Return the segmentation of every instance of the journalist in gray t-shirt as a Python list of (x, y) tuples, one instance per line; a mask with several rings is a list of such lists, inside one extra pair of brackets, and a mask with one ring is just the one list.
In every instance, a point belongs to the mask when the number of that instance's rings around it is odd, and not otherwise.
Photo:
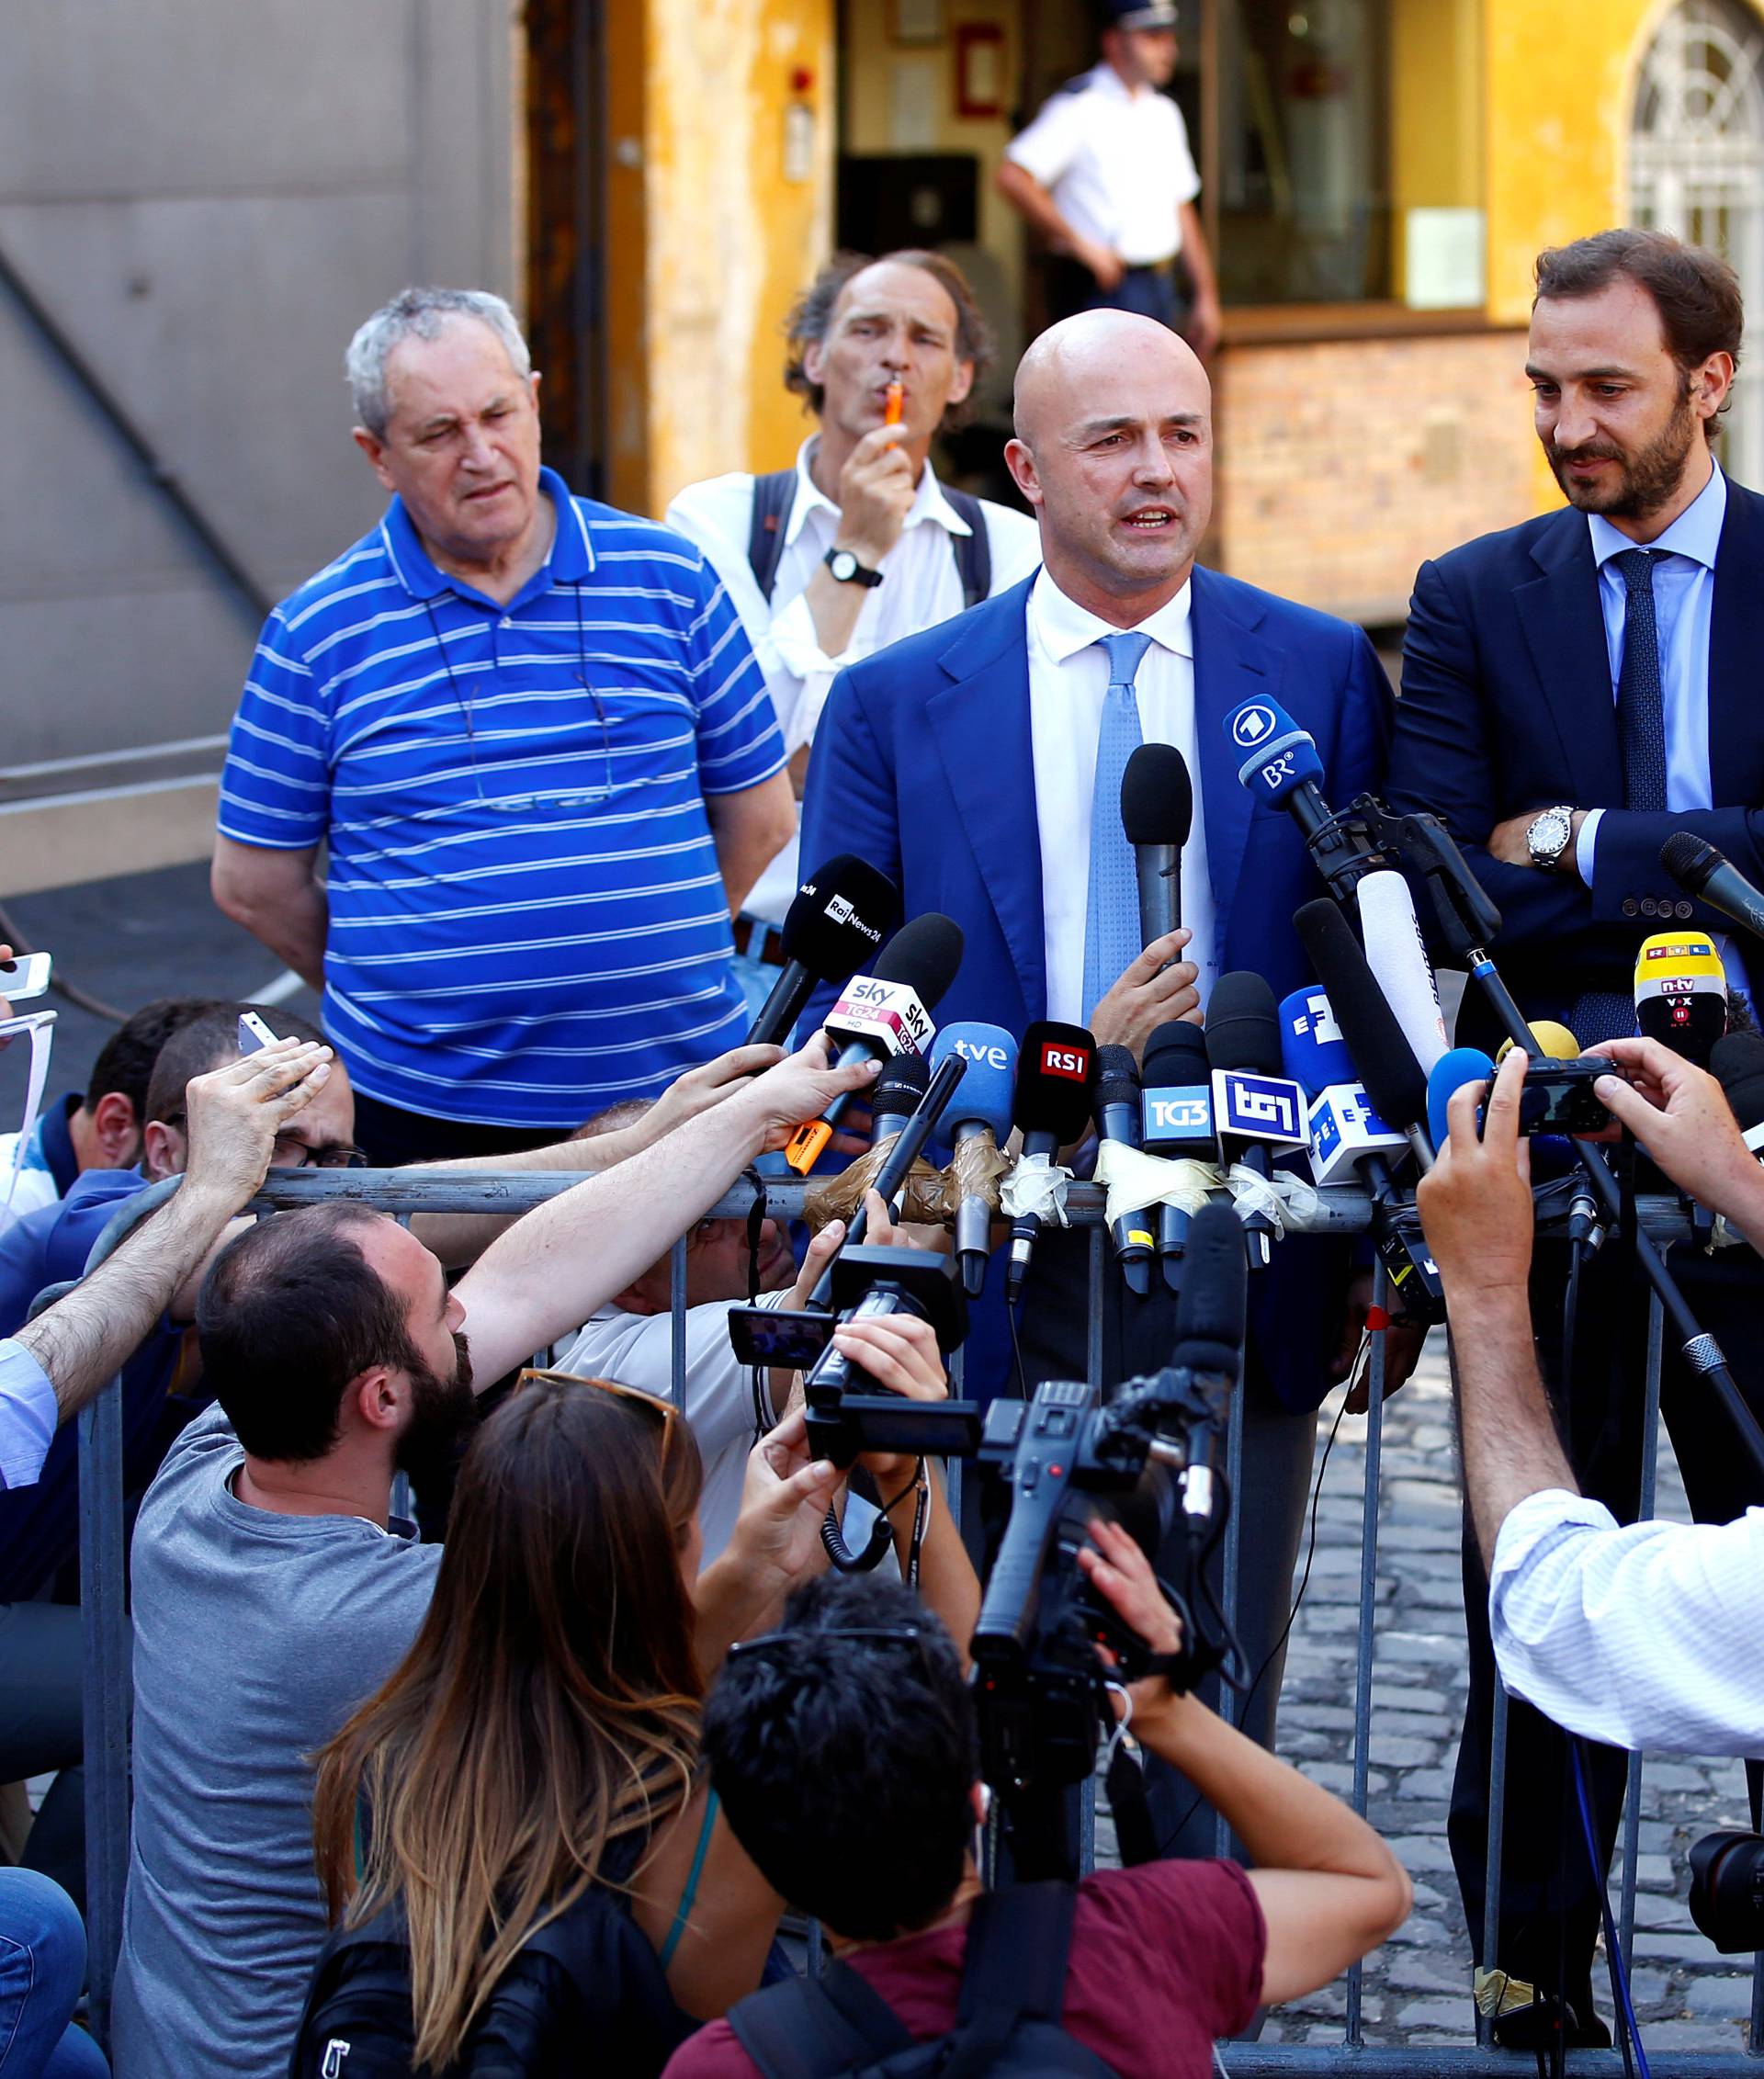
[(122, 1947), (115, 1994), (113, 2057), (118, 2079), (283, 2079), (311, 1972), (327, 1928), (311, 1849), (310, 1757), (388, 1676), (409, 1646), (427, 1609), (441, 1553), (399, 1523), (389, 1532), (364, 1518), (275, 1514), (240, 1502), (232, 1486), (244, 1455), (220, 1408), (194, 1421), (172, 1449), (141, 1506), (132, 1548), (134, 1628), (134, 1808)]

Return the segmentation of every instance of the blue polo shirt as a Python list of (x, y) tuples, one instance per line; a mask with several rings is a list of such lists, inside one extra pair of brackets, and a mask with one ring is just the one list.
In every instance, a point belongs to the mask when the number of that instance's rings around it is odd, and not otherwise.
[(220, 831), (243, 844), (294, 850), (328, 842), (324, 1023), (359, 1090), (399, 1108), (458, 1121), (567, 1131), (607, 1103), (656, 1093), (683, 1070), (740, 1042), (747, 1025), (705, 797), (752, 788), (785, 763), (770, 698), (737, 615), (697, 548), (665, 528), (571, 494), (559, 476), (543, 471), (558, 520), (548, 561), (504, 607), (434, 565), (397, 497), (379, 526), (276, 609), (265, 627), (235, 718), (220, 794)]

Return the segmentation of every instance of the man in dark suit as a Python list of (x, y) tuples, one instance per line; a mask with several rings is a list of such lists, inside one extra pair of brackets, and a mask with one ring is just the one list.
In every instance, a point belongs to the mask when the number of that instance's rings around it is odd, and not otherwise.
[[(1388, 793), (1393, 808), (1437, 810), (1451, 827), (1504, 919), (1496, 957), (1527, 1016), (1562, 1019), (1585, 1045), (1633, 1032), (1632, 976), (1640, 938), (1676, 922), (1721, 932), (1726, 920), (1685, 899), (1657, 862), (1666, 837), (1686, 828), (1718, 844), (1750, 878), (1764, 874), (1764, 715), (1755, 684), (1764, 641), (1764, 498), (1726, 480), (1710, 451), (1738, 356), (1743, 314), (1736, 279), (1722, 260), (1657, 232), (1613, 230), (1540, 256), (1528, 357), (1540, 442), (1571, 507), (1470, 543), (1420, 568), (1412, 602)], [(1551, 2017), (1531, 1990), (1556, 1984), (1560, 1918), (1566, 1917), (1571, 2041), (1605, 2041), (1590, 2010), (1589, 1967), (1599, 1907), (1583, 1849), (1562, 1827), (1566, 1760), (1558, 1737), (1525, 1705), (1512, 1706), (1498, 1954), (1482, 1956), (1488, 1725), (1492, 1684), (1485, 1580), (1473, 1544), (1465, 1550), (1473, 1686), (1453, 1799), (1451, 1837), (1486, 2000), (1511, 2009), (1497, 2033), (1516, 2044), (1546, 2036)], [(1583, 1276), (1570, 1379), (1564, 1376), (1560, 1330), (1566, 1274), (1562, 1244), (1540, 1247), (1532, 1294), (1545, 1362), (1583, 1487), (1623, 1515), (1636, 1513), (1646, 1291), (1614, 1241)], [(1728, 1430), (1669, 1346), (1661, 1403), (1697, 1516), (1724, 1521), (1764, 1497), (1743, 1491)], [(1672, 1266), (1701, 1321), (1721, 1340), (1754, 1404), (1764, 1406), (1764, 1368), (1754, 1356), (1760, 1280), (1755, 1269), (1679, 1253)], [(1622, 1758), (1601, 1752), (1598, 1788), (1609, 1853), (1624, 1778)], [(1459, 1037), (1487, 1036), (1474, 987)], [(1745, 985), (1741, 952), (1726, 943), (1729, 988)]]
[[(1317, 740), (1330, 791), (1343, 800), (1380, 780), (1389, 725), (1390, 689), (1361, 630), (1193, 564), (1211, 511), (1211, 401), (1205, 371), (1180, 338), (1143, 316), (1091, 311), (1044, 333), (1019, 368), (1010, 467), (1040, 521), (1045, 568), (1025, 584), (854, 666), (833, 684), (810, 764), (804, 807), (804, 857), (855, 851), (898, 880), (907, 915), (939, 910), (962, 924), (966, 956), (939, 1018), (996, 1022), (1017, 1034), (1043, 1016), (1069, 1020), (1139, 1054), (1154, 1027), (1175, 1016), (1197, 1019), (1217, 972), (1252, 966), (1282, 994), (1309, 977), (1291, 917), (1321, 886), (1290, 818), (1259, 807), (1240, 785), (1223, 726), (1227, 712), (1257, 693), (1281, 702)], [(1367, 1292), (1351, 1307), (1347, 1253), (1339, 1244), (1294, 1237), (1278, 1244), (1274, 1269), (1252, 1281), (1239, 1630), (1252, 1670), (1269, 1659), (1247, 1726), (1271, 1745), (1282, 1662), (1274, 1645), (1286, 1616), (1318, 1402), (1352, 1357)], [(1123, 748), (1148, 739), (1182, 749), (1195, 791), (1194, 833), (1182, 856), (1182, 930), (1140, 952), (1133, 876), (1117, 809)], [(1087, 1307), (1083, 1237), (1050, 1232), (1040, 1241), (1024, 1301), (1023, 1344), (1028, 1379), (1083, 1375)], [(1166, 1294), (1137, 1301), (1109, 1277), (1103, 1328), (1106, 1373), (1115, 1379), (1168, 1361), (1171, 1323)], [(1006, 1384), (1002, 1313), (994, 1294), (968, 1339), (968, 1385), (988, 1397)], [(1174, 1838), (1193, 1801), (1175, 1793), (1152, 1800), (1160, 1837)]]

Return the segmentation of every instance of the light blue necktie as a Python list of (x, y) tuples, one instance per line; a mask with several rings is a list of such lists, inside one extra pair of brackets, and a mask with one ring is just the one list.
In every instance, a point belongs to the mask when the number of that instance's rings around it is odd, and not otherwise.
[(1101, 717), (1093, 787), (1084, 962), (1083, 1014), (1088, 1021), (1100, 1000), (1140, 951), (1136, 861), (1123, 826), (1120, 808), (1121, 782), (1129, 758), (1143, 740), (1134, 680), (1152, 639), (1139, 632), (1114, 632), (1098, 638), (1108, 658), (1110, 677)]

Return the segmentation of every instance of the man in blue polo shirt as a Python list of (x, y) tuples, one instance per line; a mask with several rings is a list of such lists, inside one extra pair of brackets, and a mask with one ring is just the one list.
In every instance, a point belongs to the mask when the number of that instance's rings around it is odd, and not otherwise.
[(458, 1158), (544, 1143), (618, 1099), (656, 1094), (684, 1069), (739, 1042), (745, 1019), (732, 968), (731, 912), (794, 829), (794, 804), (771, 702), (735, 611), (698, 549), (668, 530), (571, 493), (539, 461), (538, 381), (508, 305), (483, 291), (407, 290), (361, 327), (348, 352), (358, 444), (393, 499), (380, 525), (276, 609), (265, 629), (239, 708), (222, 785), (213, 884), (217, 903), (324, 994), (324, 1023), (356, 1090), (358, 1136), (377, 1163)]

